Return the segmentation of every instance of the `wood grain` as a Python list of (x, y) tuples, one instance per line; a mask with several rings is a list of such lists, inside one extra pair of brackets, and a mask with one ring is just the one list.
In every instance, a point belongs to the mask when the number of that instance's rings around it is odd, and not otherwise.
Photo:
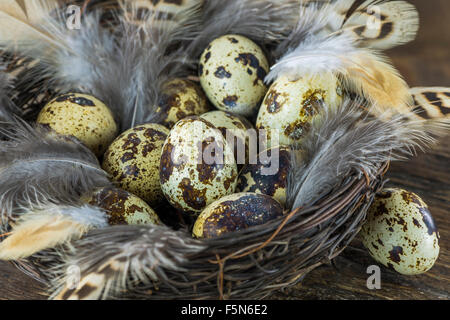
[[(390, 181), (388, 185), (400, 187), (416, 192), (427, 202), (440, 230), (441, 240), (441, 251), (439, 259), (432, 271), (420, 276), (402, 276), (382, 267), (382, 288), (378, 290), (367, 290), (366, 282), (369, 275), (366, 273), (367, 267), (376, 263), (366, 252), (358, 239), (339, 257), (334, 262), (335, 266), (325, 265), (311, 272), (301, 284), (293, 288), (274, 294), (270, 299), (446, 299), (450, 299), (450, 224), (448, 218), (450, 207), (450, 139), (442, 139), (441, 143), (428, 153), (419, 155), (409, 162), (393, 164), (389, 173)], [(450, 86), (450, 54), (449, 50), (450, 40), (450, 0), (409, 1), (418, 7), (421, 17), (421, 29), (417, 40), (413, 43), (391, 50), (388, 54), (411, 86)], [(0, 299), (45, 299), (43, 285), (29, 278), (6, 262), (0, 262)]]

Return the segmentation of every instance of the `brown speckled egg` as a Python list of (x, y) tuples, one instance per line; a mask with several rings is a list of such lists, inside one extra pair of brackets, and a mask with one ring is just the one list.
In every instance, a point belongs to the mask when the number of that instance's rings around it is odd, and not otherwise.
[(231, 113), (222, 111), (213, 111), (202, 114), (200, 117), (212, 123), (216, 128), (220, 130), (229, 143), (234, 142), (234, 152), (237, 163), (239, 165), (247, 163), (249, 148), (249, 139), (247, 139), (250, 130), (254, 130), (253, 126), (247, 119)]
[(71, 93), (59, 96), (49, 102), (41, 111), (38, 117), (37, 122), (52, 129), (58, 134), (75, 137), (83, 143), (98, 156), (101, 156), (109, 145), (114, 139), (119, 131), (111, 111), (104, 103), (92, 96), (78, 93)]
[(195, 223), (193, 230), (193, 236), (197, 238), (212, 238), (222, 235), (226, 233), (240, 230), (255, 226), (264, 224), (283, 215), (283, 209), (279, 203), (269, 196), (252, 193), (237, 193), (225, 197), (211, 204), (200, 214)]
[[(312, 79), (302, 78), (293, 80), (285, 76), (276, 80), (269, 89), (260, 108), (256, 125), (256, 129), (263, 129), (267, 131), (269, 138), (279, 136), (279, 144), (284, 145), (289, 145), (300, 140), (305, 133), (309, 128), (312, 117), (319, 112), (316, 102), (323, 101), (327, 104), (334, 107), (338, 106), (341, 101), (342, 92), (336, 77), (316, 77)], [(268, 146), (276, 146), (269, 141)]]
[(286, 202), (286, 197), (287, 179), (292, 157), (291, 150), (289, 147), (283, 146), (278, 146), (264, 151), (258, 155), (257, 164), (247, 164), (242, 170), (239, 177), (236, 192), (248, 192), (268, 195), (272, 197), (284, 206)]
[(224, 196), (234, 192), (238, 174), (233, 152), (220, 131), (207, 121), (195, 116), (183, 119), (176, 124), (171, 131), (164, 145), (161, 158), (160, 173), (160, 181), (162, 190), (167, 199), (175, 208), (194, 215), (201, 212), (207, 205)]
[(170, 131), (163, 126), (158, 124), (145, 124), (131, 129), (121, 134), (110, 146), (105, 154), (103, 165), (104, 170), (110, 174), (112, 178), (121, 188), (139, 196), (151, 205), (155, 205), (164, 199), (159, 182), (159, 166), (162, 147)]
[(414, 275), (423, 273), (431, 269), (438, 257), (440, 248), (438, 231), (427, 205), (416, 194), (400, 189), (384, 189), (376, 198), (368, 213), (367, 221), (364, 225), (361, 232), (363, 243), (373, 258), (380, 263), (404, 275)]
[(169, 128), (171, 128), (180, 120), (189, 116), (200, 115), (209, 111), (208, 101), (202, 89), (195, 83), (191, 81), (183, 79), (176, 79), (167, 83), (164, 87), (163, 93), (158, 110), (164, 112), (164, 116), (162, 124)]
[(249, 39), (238, 35), (226, 35), (215, 40), (206, 48), (201, 57), (199, 65), (199, 71), (200, 81), (203, 88), (211, 102), (219, 109), (223, 111), (227, 111), (247, 117), (253, 115), (257, 112), (259, 105), (267, 90), (264, 80), (269, 69), (269, 63), (261, 48)]
[(121, 224), (136, 225), (161, 224), (160, 220), (158, 216), (151, 207), (140, 198), (126, 191), (115, 188), (107, 187), (96, 191), (91, 195), (84, 195), (81, 200), (86, 203), (104, 209), (109, 218), (109, 225), (119, 225)]

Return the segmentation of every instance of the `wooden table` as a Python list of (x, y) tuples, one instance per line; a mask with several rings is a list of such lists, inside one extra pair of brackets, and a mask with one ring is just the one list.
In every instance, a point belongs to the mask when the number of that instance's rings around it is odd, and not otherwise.
[[(442, 139), (440, 144), (426, 154), (421, 154), (410, 162), (393, 164), (389, 173), (390, 185), (404, 188), (417, 193), (427, 202), (440, 230), (441, 240), (441, 251), (439, 260), (430, 272), (419, 276), (401, 276), (385, 268), (381, 268), (381, 290), (367, 290), (366, 282), (369, 275), (366, 273), (367, 267), (376, 263), (366, 252), (357, 238), (335, 262), (335, 266), (325, 265), (311, 272), (302, 283), (296, 287), (273, 295), (272, 299), (450, 299), (450, 222), (448, 218), (450, 211), (450, 138)], [(411, 0), (419, 9), (421, 16), (421, 28), (418, 39), (413, 43), (390, 51), (389, 55), (405, 77), (411, 86), (450, 86), (450, 16), (450, 2), (446, 0)], [(39, 283), (28, 278), (9, 264), (0, 261), (0, 299), (47, 299), (43, 294), (45, 287)]]

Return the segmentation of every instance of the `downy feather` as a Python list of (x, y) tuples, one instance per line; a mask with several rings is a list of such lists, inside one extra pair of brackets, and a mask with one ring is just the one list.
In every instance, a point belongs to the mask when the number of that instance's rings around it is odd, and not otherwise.
[(315, 8), (317, 12), (316, 14), (309, 12), (309, 15), (302, 15), (302, 18), (311, 19), (311, 17), (326, 11), (327, 23), (320, 31), (325, 34), (330, 34), (344, 30), (348, 31), (360, 46), (373, 49), (384, 50), (392, 48), (409, 42), (414, 40), (417, 34), (419, 27), (419, 15), (415, 6), (405, 1), (375, 0), (368, 0), (364, 1), (358, 0), (296, 0), (303, 7)]
[(0, 260), (16, 260), (29, 257), (37, 252), (63, 244), (74, 239), (78, 239), (88, 231), (93, 228), (107, 227), (107, 219), (105, 214), (101, 209), (87, 206), (59, 206), (51, 204), (44, 205), (39, 208), (29, 209), (29, 212), (25, 212), (13, 226), (9, 236), (0, 243)]
[[(405, 1), (368, 0), (363, 3), (349, 16), (345, 14), (358, 0), (340, 0), (337, 5), (344, 10), (341, 15), (342, 19), (342, 23), (340, 27), (335, 29), (334, 31), (341, 29), (349, 30), (361, 46), (374, 49), (385, 50), (413, 41), (416, 37), (419, 27), (419, 15), (415, 6)], [(343, 8), (348, 5), (347, 11)]]
[[(156, 112), (158, 105), (161, 88), (167, 80), (185, 75), (187, 66), (179, 62), (188, 62), (185, 50), (175, 50), (168, 54), (168, 49), (176, 39), (184, 38), (183, 34), (190, 34), (190, 28), (154, 28), (151, 16), (144, 25), (137, 26), (126, 19), (119, 11), (115, 13), (119, 23), (110, 28), (105, 28), (100, 22), (102, 11), (97, 10), (85, 15), (81, 29), (71, 31), (66, 25), (62, 11), (57, 10), (54, 14), (47, 16), (40, 24), (33, 24), (29, 21), (24, 22), (7, 15), (4, 11), (0, 11), (1, 15), (9, 17), (4, 22), (3, 29), (5, 33), (19, 29), (17, 37), (0, 37), (0, 47), (11, 50), (22, 55), (39, 61), (39, 66), (21, 82), (35, 83), (41, 79), (49, 79), (46, 86), (59, 92), (80, 91), (91, 94), (103, 101), (111, 108), (123, 131), (138, 124), (157, 120)], [(46, 1), (36, 1), (36, 6), (45, 5)], [(190, 20), (190, 15), (183, 15), (183, 19)]]
[(11, 121), (14, 119), (14, 115), (19, 115), (20, 111), (11, 99), (11, 94), (12, 89), (11, 76), (5, 72), (4, 66), (0, 66), (0, 127), (4, 125), (3, 123)]
[[(80, 240), (72, 242), (72, 250), (69, 254), (61, 253), (63, 262), (54, 269), (54, 280), (51, 290), (53, 299), (64, 300), (83, 300), (108, 299), (119, 296), (122, 292), (132, 289), (134, 285), (141, 283), (148, 284), (167, 277), (165, 271), (184, 271), (183, 264), (189, 261), (186, 256), (200, 252), (204, 248), (202, 244), (183, 233), (174, 231), (166, 227), (149, 225), (151, 226), (117, 226), (92, 231)], [(71, 275), (67, 273), (68, 267), (75, 265), (80, 268), (80, 282), (74, 287), (70, 287), (70, 279)]]
[(94, 190), (98, 188), (110, 185), (107, 174), (101, 169), (97, 159), (93, 153), (73, 138), (58, 136), (41, 127), (34, 128), (18, 119), (14, 124), (1, 130), (8, 140), (0, 142), (0, 210), (2, 223), (4, 228), (20, 216), (47, 203), (62, 205), (71, 205), (78, 204), (80, 195)]
[(450, 120), (450, 88), (442, 87), (414, 87), (416, 88), (411, 88), (410, 93), (412, 94), (414, 102), (413, 107), (414, 112), (420, 117), (427, 119), (445, 119)]
[(245, 1), (239, 0), (205, 0), (201, 17), (195, 23), (197, 26), (197, 31), (185, 40), (191, 40), (187, 49), (190, 55), (194, 57), (198, 57), (211, 41), (224, 35), (229, 34), (237, 34), (247, 37), (261, 45), (280, 41), (287, 34), (286, 25), (286, 19), (299, 9), (299, 5), (294, 1), (284, 2), (280, 4), (269, 0)]
[(366, 48), (360, 48), (356, 46), (355, 41), (349, 34), (344, 32), (330, 36), (318, 35), (311, 35), (306, 38), (297, 46), (286, 53), (272, 68), (266, 79), (269, 82), (286, 75), (295, 79), (325, 74), (332, 74), (339, 77), (345, 89), (356, 93), (365, 98), (377, 107), (371, 109), (379, 115), (383, 114), (388, 110), (395, 110), (408, 113), (411, 96), (407, 85), (398, 72), (381, 54)]
[(448, 134), (450, 126), (441, 121), (423, 120), (412, 120), (401, 115), (397, 115), (384, 121), (377, 117), (370, 117), (366, 112), (367, 107), (363, 107), (362, 101), (345, 100), (341, 106), (335, 107), (323, 107), (321, 114), (313, 119), (310, 130), (297, 146), (300, 151), (296, 153), (288, 177), (287, 201), (289, 208), (294, 209), (303, 206), (311, 205), (340, 185), (345, 178), (354, 171), (358, 174), (366, 174), (373, 178), (382, 163), (389, 161), (401, 160), (413, 155), (416, 149), (426, 148), (435, 142), (434, 136)]

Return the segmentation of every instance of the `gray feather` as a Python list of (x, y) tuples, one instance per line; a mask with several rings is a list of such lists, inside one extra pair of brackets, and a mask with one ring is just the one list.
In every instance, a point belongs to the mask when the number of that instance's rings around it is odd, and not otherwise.
[(279, 60), (282, 56), (290, 54), (296, 48), (306, 39), (313, 37), (320, 33), (327, 35), (332, 32), (327, 29), (330, 24), (332, 24), (335, 17), (335, 5), (327, 2), (317, 2), (313, 1), (309, 2), (305, 1), (298, 1), (300, 4), (298, 9), (293, 12), (298, 12), (295, 21), (296, 22), (287, 36), (283, 38), (273, 51), (273, 55)]
[(276, 4), (274, 1), (266, 0), (249, 1), (235, 0), (206, 0), (204, 4), (202, 16), (198, 22), (198, 28), (188, 48), (188, 52), (194, 57), (198, 57), (211, 41), (224, 35), (229, 34), (238, 34), (249, 38), (261, 45), (280, 41), (285, 37), (288, 32), (286, 28), (288, 17), (292, 17), (293, 13), (298, 11), (299, 4), (294, 1), (288, 1)]
[[(83, 239), (73, 242), (69, 255), (61, 252), (62, 264), (54, 267), (54, 281), (51, 289), (53, 299), (107, 299), (119, 296), (121, 292), (132, 289), (135, 284), (150, 284), (166, 277), (165, 271), (184, 271), (183, 264), (187, 262), (187, 256), (201, 251), (204, 246), (184, 233), (177, 232), (163, 226), (118, 226), (91, 231)], [(67, 273), (71, 265), (79, 268), (81, 277), (78, 286), (72, 287), (68, 286), (71, 274)]]
[[(75, 91), (91, 94), (106, 103), (114, 113), (123, 131), (138, 124), (158, 120), (157, 113), (161, 89), (165, 82), (174, 78), (184, 76), (189, 68), (188, 59), (185, 50), (169, 50), (175, 42), (185, 38), (184, 34), (190, 33), (190, 24), (182, 28), (160, 28), (161, 21), (156, 28), (150, 15), (147, 22), (139, 25), (134, 24), (116, 11), (117, 25), (107, 28), (101, 23), (102, 11), (95, 11), (85, 16), (80, 30), (68, 30), (62, 12), (55, 14), (56, 18), (50, 16), (41, 24), (32, 27), (42, 34), (43, 41), (29, 40), (25, 39), (14, 49), (24, 56), (39, 60), (39, 64), (26, 79), (21, 79), (22, 83), (35, 83), (36, 79), (48, 79), (43, 90), (50, 88), (60, 93)], [(193, 9), (179, 21), (181, 25), (190, 18), (189, 14), (196, 14)], [(2, 46), (12, 44), (8, 42)]]
[(20, 114), (19, 110), (12, 101), (11, 99), (12, 83), (12, 79), (10, 75), (6, 72), (4, 66), (0, 66), (0, 122), (5, 122), (12, 121), (15, 115)]
[(337, 187), (353, 171), (360, 175), (366, 174), (373, 178), (381, 164), (389, 161), (402, 160), (414, 154), (416, 149), (426, 148), (435, 142), (434, 136), (448, 133), (449, 126), (442, 121), (412, 120), (399, 114), (387, 119), (369, 117), (362, 107), (362, 101), (356, 101), (346, 100), (342, 105), (336, 108), (323, 107), (321, 114), (313, 119), (311, 129), (297, 147), (299, 151), (293, 159), (293, 165), (288, 176), (288, 186), (287, 203), (290, 208), (313, 205), (316, 201)]
[(110, 185), (106, 173), (101, 169), (97, 159), (94, 154), (80, 143), (69, 137), (61, 137), (51, 133), (45, 129), (40, 127), (33, 128), (24, 122), (17, 120), (15, 124), (1, 131), (9, 140), (0, 142), (0, 210), (3, 224), (8, 223), (8, 218), (14, 218), (44, 204), (51, 203), (61, 205), (78, 205), (80, 195), (92, 191), (97, 188)]

